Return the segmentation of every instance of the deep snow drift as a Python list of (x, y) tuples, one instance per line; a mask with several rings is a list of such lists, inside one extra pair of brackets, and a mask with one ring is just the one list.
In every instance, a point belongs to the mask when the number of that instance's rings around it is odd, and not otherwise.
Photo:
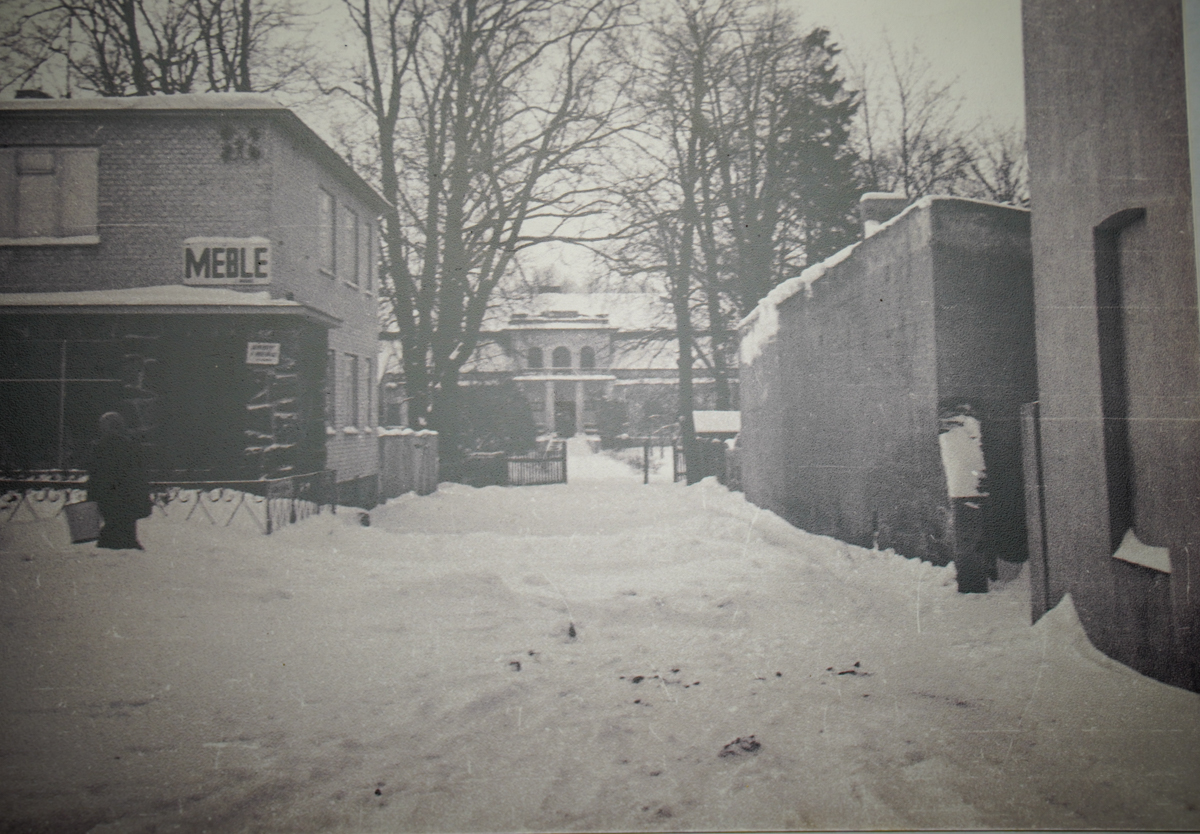
[(1019, 579), (984, 596), (958, 595), (951, 570), (808, 535), (712, 483), (671, 485), (669, 456), (649, 487), (630, 465), (572, 446), (570, 485), (479, 489), (445, 484), (434, 496), (405, 496), (373, 511), (369, 528), (350, 510), (315, 517), (265, 537), (237, 517), (229, 528), (157, 515), (140, 526), (145, 553), (99, 551), (67, 543), (63, 521), (0, 523), (3, 640), (0, 653), (0, 830), (158, 831), (165, 830), (709, 830), (839, 828), (1200, 828), (1200, 696), (1158, 684), (1101, 656), (1084, 639), (1068, 599), (1033, 628), (1028, 623), (1028, 587)]

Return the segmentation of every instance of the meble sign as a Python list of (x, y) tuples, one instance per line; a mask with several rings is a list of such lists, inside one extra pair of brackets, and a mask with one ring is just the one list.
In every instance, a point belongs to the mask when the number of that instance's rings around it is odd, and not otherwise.
[(197, 238), (185, 239), (183, 249), (183, 283), (193, 285), (261, 285), (270, 283), (271, 251), (270, 240), (263, 237), (241, 238)]

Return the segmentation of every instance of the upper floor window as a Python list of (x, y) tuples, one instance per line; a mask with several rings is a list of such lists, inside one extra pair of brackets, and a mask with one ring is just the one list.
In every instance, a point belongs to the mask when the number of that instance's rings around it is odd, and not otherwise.
[(323, 189), (319, 189), (318, 196), (318, 229), (319, 263), (320, 268), (332, 275), (336, 272), (337, 229), (335, 223), (335, 205), (333, 196)]
[(590, 369), (595, 368), (595, 352), (593, 348), (589, 346), (581, 347), (580, 354), (580, 368)]
[(364, 257), (365, 289), (369, 292), (374, 290), (374, 272), (376, 260), (375, 257), (374, 236), (372, 232), (372, 224), (369, 222), (364, 225), (363, 239)]
[(342, 250), (345, 256), (341, 265), (343, 277), (347, 282), (356, 286), (360, 283), (361, 252), (360, 245), (360, 237), (361, 231), (357, 214), (348, 207), (342, 206), (341, 217), (343, 228), (343, 243)]
[(0, 243), (11, 245), (66, 244), (98, 243), (98, 150), (93, 148), (41, 147), (0, 149)]
[(544, 367), (543, 353), (541, 348), (537, 347), (532, 347), (528, 349), (527, 360), (528, 367), (531, 369), (540, 369)]
[(555, 368), (571, 368), (571, 355), (568, 348), (560, 346), (554, 349), (552, 356), (552, 363)]

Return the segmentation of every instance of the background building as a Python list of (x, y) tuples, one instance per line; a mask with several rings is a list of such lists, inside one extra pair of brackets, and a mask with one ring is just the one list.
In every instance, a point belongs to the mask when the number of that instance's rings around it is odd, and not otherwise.
[(1177, 0), (1024, 0), (1023, 15), (1028, 146), (1032, 192), (1032, 237), (1037, 324), (1039, 408), (1029, 421), (1031, 536), (1034, 618), (1070, 592), (1086, 632), (1098, 648), (1143, 673), (1182, 686), (1200, 690), (1200, 597), (1192, 588), (1200, 570), (1200, 338), (1189, 169), (1182, 8)]
[(378, 469), (373, 393), (377, 344), (377, 219), (384, 201), (294, 114), (265, 97), (252, 94), (206, 94), (117, 99), (19, 100), (0, 105), (0, 468), (57, 469), (82, 467), (100, 412), (120, 410), (145, 444), (157, 476), (173, 480), (226, 480), (335, 469), (346, 496), (361, 503), (374, 495)]
[[(657, 433), (668, 437), (674, 430), (678, 409), (678, 349), (670, 300), (654, 293), (542, 291), (523, 301), (511, 301), (497, 306), (485, 323), (482, 344), (461, 373), (464, 386), (515, 382), (539, 431), (566, 437), (586, 431), (643, 436)], [(403, 384), (398, 374), (389, 373), (384, 381), (385, 419), (390, 422), (403, 421)], [(712, 378), (697, 359), (695, 387), (696, 408), (711, 408), (715, 397)], [(706, 351), (708, 337), (701, 335), (698, 341)]]

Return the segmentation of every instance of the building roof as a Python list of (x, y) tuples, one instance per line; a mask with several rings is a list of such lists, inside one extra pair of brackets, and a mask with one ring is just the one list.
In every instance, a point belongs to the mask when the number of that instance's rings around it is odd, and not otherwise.
[(180, 285), (160, 285), (133, 289), (30, 293), (0, 293), (0, 314), (39, 314), (60, 313), (87, 314), (298, 315), (326, 326), (337, 326), (342, 320), (294, 300), (271, 298), (268, 292), (245, 292), (223, 288), (208, 288)]
[(509, 329), (572, 329), (600, 327), (625, 332), (637, 332), (671, 330), (674, 326), (671, 306), (668, 300), (656, 293), (632, 292), (602, 292), (598, 293), (541, 293), (527, 300), (513, 301), (499, 306), (485, 328), (493, 332)]
[(693, 412), (694, 429), (696, 434), (735, 434), (740, 432), (741, 426), (740, 411), (710, 411), (701, 410)]
[(287, 135), (295, 139), (338, 175), (363, 199), (382, 213), (390, 204), (295, 113), (263, 93), (195, 93), (153, 96), (76, 98), (68, 99), (21, 99), (0, 101), (0, 119), (11, 113), (37, 113), (49, 116), (94, 113), (161, 116), (201, 112), (211, 113), (240, 112), (264, 114), (277, 121)]

